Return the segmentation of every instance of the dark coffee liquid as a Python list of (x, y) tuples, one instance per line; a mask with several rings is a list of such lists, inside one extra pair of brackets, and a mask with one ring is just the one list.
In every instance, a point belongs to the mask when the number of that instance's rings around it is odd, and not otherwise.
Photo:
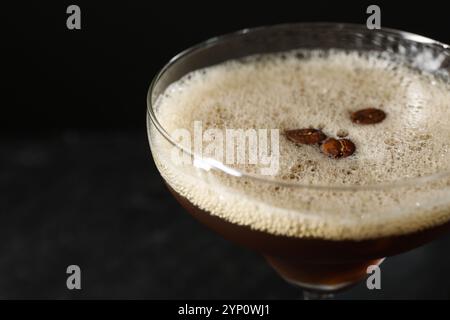
[(265, 256), (268, 262), (282, 277), (291, 282), (302, 285), (329, 286), (339, 288), (356, 282), (367, 276), (366, 270), (369, 265), (378, 264), (382, 258), (400, 253), (417, 247), (429, 241), (450, 229), (450, 222), (439, 226), (411, 234), (394, 236), (358, 241), (344, 240), (340, 241), (306, 238), (297, 238), (271, 234), (255, 230), (245, 226), (236, 225), (200, 209), (169, 187), (175, 197), (189, 213), (202, 223), (229, 240), (236, 243), (255, 250)]

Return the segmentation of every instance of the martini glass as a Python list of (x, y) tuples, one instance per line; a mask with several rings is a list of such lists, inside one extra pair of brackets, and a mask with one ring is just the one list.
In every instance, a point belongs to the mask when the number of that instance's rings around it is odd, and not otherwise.
[[(391, 29), (369, 30), (364, 26), (348, 24), (324, 23), (298, 23), (248, 29), (208, 40), (177, 55), (157, 74), (150, 87), (147, 99), (148, 106), (147, 119), (149, 140), (153, 158), (169, 190), (193, 217), (227, 239), (261, 253), (281, 277), (303, 289), (305, 298), (324, 298), (337, 291), (348, 288), (367, 277), (367, 267), (381, 264), (385, 257), (401, 253), (424, 244), (450, 229), (450, 172), (440, 171), (426, 176), (410, 177), (385, 183), (366, 185), (313, 185), (277, 181), (235, 170), (217, 161), (206, 161), (176, 142), (159, 120), (155, 109), (155, 102), (168, 86), (190, 72), (226, 61), (252, 55), (302, 49), (369, 51), (390, 54), (413, 68), (431, 73), (447, 82), (450, 62), (450, 51), (448, 46), (421, 36)], [(243, 203), (249, 202), (274, 208), (273, 215), (283, 221), (282, 212), (287, 209), (314, 219), (315, 214), (346, 210), (346, 200), (337, 205), (327, 201), (330, 197), (365, 201), (366, 205), (359, 208), (360, 222), (331, 219), (323, 223), (322, 236), (300, 237), (282, 235), (253, 228), (249, 219), (231, 221), (193, 203), (185, 191), (199, 189), (207, 190), (209, 201), (220, 208), (224, 201), (234, 201), (237, 209)], [(264, 198), (261, 193), (242, 188), (247, 182), (293, 191), (288, 194), (301, 195), (280, 203)], [(194, 160), (186, 164), (172, 164), (169, 155), (169, 149), (175, 149)], [(218, 176), (227, 176), (228, 184), (223, 182), (219, 188), (216, 180)], [(374, 200), (387, 194), (389, 199), (381, 205)], [(348, 236), (356, 228), (360, 230), (358, 239)], [(307, 197), (321, 200), (311, 203), (303, 203)], [(247, 209), (242, 211), (242, 217), (252, 215)], [(308, 220), (298, 227), (308, 228)], [(423, 63), (426, 58), (435, 63)]]

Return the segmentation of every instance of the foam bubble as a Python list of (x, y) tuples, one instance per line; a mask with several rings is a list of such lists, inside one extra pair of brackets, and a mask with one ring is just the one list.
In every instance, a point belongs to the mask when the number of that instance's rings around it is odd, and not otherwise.
[[(316, 185), (363, 185), (392, 182), (408, 178), (423, 176), (450, 169), (448, 150), (450, 131), (450, 91), (448, 85), (429, 74), (412, 69), (388, 57), (370, 53), (330, 51), (305, 51), (249, 57), (239, 61), (233, 60), (192, 73), (171, 85), (157, 101), (155, 109), (159, 121), (169, 133), (180, 127), (192, 131), (194, 121), (202, 121), (206, 128), (277, 129), (283, 130), (312, 127), (321, 128), (328, 136), (344, 135), (355, 143), (357, 150), (353, 156), (339, 160), (329, 159), (319, 152), (317, 147), (291, 144), (284, 136), (280, 137), (280, 169), (274, 180)], [(377, 191), (353, 191), (309, 190), (263, 183), (222, 174), (216, 171), (206, 173), (191, 166), (176, 166), (170, 163), (170, 147), (157, 132), (150, 133), (154, 158), (163, 176), (172, 188), (201, 208), (232, 222), (272, 233), (298, 237), (315, 237), (331, 239), (361, 239), (415, 231), (447, 221), (450, 217), (450, 202), (448, 181), (444, 180), (425, 185)], [(368, 107), (380, 108), (388, 115), (384, 121), (375, 125), (358, 125), (351, 122), (349, 112)], [(246, 172), (257, 173), (258, 165), (240, 164), (233, 167)]]

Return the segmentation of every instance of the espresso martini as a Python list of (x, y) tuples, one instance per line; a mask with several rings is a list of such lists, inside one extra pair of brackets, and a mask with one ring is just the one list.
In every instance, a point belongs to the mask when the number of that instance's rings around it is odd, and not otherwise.
[[(180, 163), (174, 160), (174, 149), (183, 149), (189, 155), (195, 154), (191, 140), (179, 139), (171, 143), (150, 125), (149, 133), (153, 156), (159, 170), (169, 188), (184, 207), (199, 220), (226, 238), (261, 252), (272, 266), (287, 280), (305, 287), (320, 290), (335, 290), (346, 286), (366, 276), (366, 266), (379, 263), (382, 258), (416, 247), (448, 229), (450, 217), (450, 178), (436, 173), (450, 171), (449, 151), (450, 123), (450, 92), (448, 84), (430, 74), (385, 53), (330, 50), (298, 50), (286, 52), (251, 56), (238, 60), (231, 60), (192, 72), (170, 85), (155, 103), (154, 112), (161, 126), (170, 134), (181, 128), (194, 135), (194, 122), (200, 121), (205, 129), (213, 128), (218, 132), (230, 129), (279, 129), (277, 171), (269, 175), (260, 175), (262, 163), (229, 163), (223, 171), (220, 166), (207, 167), (199, 161)], [(288, 133), (298, 129), (310, 129), (325, 135), (313, 143), (295, 143)], [(328, 152), (324, 139), (349, 140), (351, 148), (346, 154)], [(375, 110), (372, 118), (365, 118), (364, 110)], [(223, 163), (222, 158), (213, 163)]]

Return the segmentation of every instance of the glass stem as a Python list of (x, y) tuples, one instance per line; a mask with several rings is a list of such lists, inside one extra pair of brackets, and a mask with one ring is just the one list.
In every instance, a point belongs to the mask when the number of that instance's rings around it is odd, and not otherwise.
[(334, 294), (333, 293), (325, 292), (312, 291), (308, 290), (304, 290), (302, 291), (303, 295), (303, 300), (329, 300), (334, 298)]

